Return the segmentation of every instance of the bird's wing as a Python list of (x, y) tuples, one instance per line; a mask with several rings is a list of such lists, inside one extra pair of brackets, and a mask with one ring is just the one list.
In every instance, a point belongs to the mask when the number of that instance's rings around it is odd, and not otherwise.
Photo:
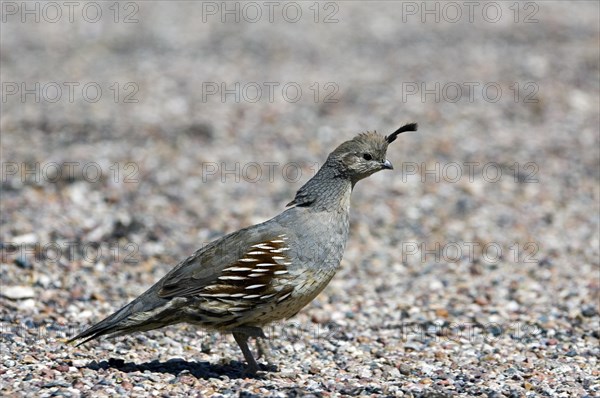
[(283, 277), (288, 272), (287, 268), (291, 263), (287, 241), (289, 237), (278, 228), (266, 228), (261, 224), (227, 235), (195, 253), (176, 267), (158, 283), (158, 296), (164, 299), (193, 296), (223, 298), (234, 298), (252, 294), (266, 295), (272, 293), (271, 282), (274, 276)]

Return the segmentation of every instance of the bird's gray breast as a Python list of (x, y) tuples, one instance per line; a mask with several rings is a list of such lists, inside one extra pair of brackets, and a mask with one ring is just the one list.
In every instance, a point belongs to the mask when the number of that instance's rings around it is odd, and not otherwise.
[(349, 230), (349, 215), (347, 209), (343, 208), (332, 211), (313, 212), (307, 209), (299, 208), (289, 209), (285, 212), (296, 213), (294, 217), (284, 217), (279, 221), (287, 226), (293, 233), (294, 237), (288, 241), (290, 249), (289, 254), (292, 260), (292, 268), (299, 267), (335, 271), (339, 266), (344, 252)]

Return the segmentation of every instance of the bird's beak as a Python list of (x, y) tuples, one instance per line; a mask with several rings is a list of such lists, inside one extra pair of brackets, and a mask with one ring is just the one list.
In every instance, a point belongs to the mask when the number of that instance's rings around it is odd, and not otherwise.
[(392, 170), (393, 168), (393, 167), (392, 163), (388, 160), (386, 159), (383, 163), (382, 165), (383, 169), (387, 169)]

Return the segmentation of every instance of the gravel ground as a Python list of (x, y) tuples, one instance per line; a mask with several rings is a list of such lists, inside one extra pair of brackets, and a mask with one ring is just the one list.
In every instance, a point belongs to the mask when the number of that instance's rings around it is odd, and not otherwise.
[[(274, 3), (272, 13), (264, 3), (123, 2), (73, 3), (2, 3), (2, 130), (0, 395), (4, 396), (351, 396), (464, 397), (600, 396), (599, 346), (600, 300), (599, 6), (597, 2), (478, 3), (472, 11), (462, 3), (380, 2)], [(387, 154), (397, 168), (360, 182), (353, 195), (351, 234), (341, 269), (327, 289), (295, 318), (269, 327), (270, 371), (251, 379), (243, 373), (242, 355), (232, 338), (182, 325), (74, 348), (65, 344), (65, 339), (135, 298), (193, 250), (221, 235), (277, 215), (336, 145), (365, 129), (389, 132), (408, 121), (418, 121), (419, 133), (402, 135)]]

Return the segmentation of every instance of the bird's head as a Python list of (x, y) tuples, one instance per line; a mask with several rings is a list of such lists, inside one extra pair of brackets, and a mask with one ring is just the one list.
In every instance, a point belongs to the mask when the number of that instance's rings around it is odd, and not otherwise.
[(352, 139), (341, 144), (329, 155), (327, 162), (336, 167), (339, 173), (350, 179), (354, 183), (373, 174), (374, 173), (386, 169), (393, 169), (392, 163), (386, 158), (387, 146), (394, 141), (400, 133), (408, 131), (417, 131), (417, 123), (411, 123), (403, 126), (388, 136), (384, 136), (374, 132), (361, 133)]
[(343, 192), (347, 187), (346, 183), (350, 182), (352, 187), (360, 180), (384, 169), (393, 169), (391, 162), (385, 158), (388, 145), (394, 141), (400, 133), (408, 131), (417, 131), (417, 123), (411, 123), (403, 126), (388, 136), (379, 135), (375, 132), (362, 133), (338, 146), (329, 156), (324, 164), (314, 176), (298, 190), (294, 199), (288, 206), (294, 205), (299, 206), (316, 206), (320, 208), (334, 208), (339, 205), (339, 192)]

